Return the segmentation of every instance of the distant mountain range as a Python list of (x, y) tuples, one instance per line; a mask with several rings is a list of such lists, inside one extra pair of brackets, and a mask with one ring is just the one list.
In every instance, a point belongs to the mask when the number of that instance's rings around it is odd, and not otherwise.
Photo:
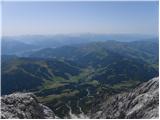
[(103, 42), (95, 42), (84, 44), (70, 45), (57, 48), (48, 48), (39, 50), (34, 52), (29, 52), (31, 53), (27, 56), (41, 58), (56, 58), (67, 59), (75, 61), (79, 61), (83, 63), (81, 64), (85, 64), (87, 61), (87, 64), (90, 64), (92, 62), (96, 62), (98, 61), (102, 63), (101, 59), (102, 60), (104, 60), (106, 57), (108, 61), (108, 59), (110, 55), (112, 56), (129, 58), (136, 59), (146, 60), (154, 63), (154, 62), (158, 60), (158, 42), (154, 41), (142, 41), (126, 42), (110, 41), (107, 41)]
[[(129, 42), (125, 42), (110, 40), (97, 42), (97, 41), (82, 43), (73, 44), (69, 44), (57, 47), (37, 48), (31, 43), (21, 43), (17, 44), (15, 42), (15, 47), (9, 49), (12, 53), (10, 54), (3, 52), (2, 59), (2, 78), (1, 82), (2, 86), (2, 94), (8, 94), (19, 91), (34, 92), (38, 97), (39, 101), (50, 107), (59, 117), (64, 118), (68, 113), (68, 104), (71, 108), (75, 114), (79, 114), (81, 110), (85, 113), (89, 110), (94, 103), (95, 96), (102, 97), (105, 95), (110, 96), (124, 91), (128, 91), (138, 85), (154, 77), (158, 76), (159, 61), (158, 44), (158, 40), (142, 40)], [(20, 45), (22, 48), (17, 48), (17, 52), (15, 51), (16, 45)], [(17, 55), (17, 54), (23, 47), (24, 52)], [(32, 45), (24, 48), (25, 44), (30, 44)], [(3, 49), (5, 50), (5, 46)]]
[(4, 54), (13, 55), (19, 55), (25, 52), (30, 51), (38, 48), (34, 45), (28, 44), (27, 44), (23, 42), (11, 40), (4, 40), (2, 39), (1, 45), (2, 43), (1, 47), (2, 55)]
[(154, 41), (158, 41), (158, 37), (156, 36), (145, 35), (129, 34), (79, 34), (75, 35), (69, 34), (71, 35), (38, 35), (14, 36), (8, 37), (6, 36), (2, 37), (2, 54), (10, 54), (23, 55), (24, 52), (28, 52), (38, 50), (44, 48), (52, 48), (61, 47), (65, 45), (71, 45), (85, 43), (93, 42), (97, 41), (101, 41), (114, 40), (124, 42), (129, 42), (139, 40), (145, 40)]

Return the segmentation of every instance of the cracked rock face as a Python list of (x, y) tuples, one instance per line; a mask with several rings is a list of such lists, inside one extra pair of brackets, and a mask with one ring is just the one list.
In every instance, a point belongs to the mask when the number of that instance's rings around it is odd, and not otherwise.
[(108, 98), (106, 101), (101, 104), (101, 106), (100, 110), (95, 113), (97, 114), (94, 114), (90, 117), (94, 118), (113, 119), (121, 118), (122, 119), (142, 119), (140, 118), (147, 119), (152, 118), (157, 118), (159, 117), (158, 112), (159, 114), (159, 81), (158, 83), (159, 79), (158, 77), (150, 80), (149, 81), (142, 84), (132, 91), (128, 93), (119, 94)]
[(55, 118), (55, 116), (52, 110), (45, 106), (39, 103), (36, 98), (32, 93), (15, 93), (10, 95), (6, 95), (2, 97), (1, 98), (1, 118), (4, 119), (14, 118), (24, 119), (44, 119)]

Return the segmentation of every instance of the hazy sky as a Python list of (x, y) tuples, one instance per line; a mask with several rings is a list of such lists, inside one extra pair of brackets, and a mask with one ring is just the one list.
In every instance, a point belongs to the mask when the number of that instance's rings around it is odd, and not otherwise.
[(129, 33), (148, 34), (152, 34), (154, 35), (158, 33), (158, 2), (2, 2), (2, 27), (3, 35), (13, 35), (36, 34), (58, 34), (79, 33), (120, 33)]

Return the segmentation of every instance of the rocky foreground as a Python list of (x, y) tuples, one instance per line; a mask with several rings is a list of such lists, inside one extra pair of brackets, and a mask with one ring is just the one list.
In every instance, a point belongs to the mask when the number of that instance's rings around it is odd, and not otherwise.
[(3, 96), (1, 100), (1, 118), (4, 119), (11, 119), (13, 118), (18, 119), (16, 118), (22, 119), (26, 118), (27, 119), (50, 119), (55, 118), (55, 116), (51, 109), (39, 103), (36, 98), (32, 93), (14, 93), (14, 94)]
[[(159, 109), (159, 78), (153, 78), (147, 82), (142, 84), (132, 91), (128, 93), (125, 93), (112, 96), (108, 98), (100, 104), (100, 108), (95, 108), (94, 113), (93, 111), (89, 114), (88, 118), (102, 118), (106, 119), (121, 118), (132, 119), (132, 118), (136, 119), (145, 118), (149, 119), (150, 118), (157, 118), (159, 117), (158, 113)], [(56, 117), (51, 109), (39, 103), (36, 98), (32, 93), (14, 93), (14, 94), (3, 96), (1, 99), (1, 118), (6, 118), (4, 119), (13, 118), (19, 118), (24, 119), (22, 118), (31, 119), (41, 119), (56, 118)]]
[(151, 119), (158, 118), (159, 118), (159, 79), (158, 77), (152, 79), (147, 82), (142, 84), (132, 91), (128, 93), (119, 94), (114, 96), (112, 96), (100, 105), (101, 106), (100, 110), (97, 111), (96, 114), (91, 113), (91, 118), (96, 118), (111, 119), (115, 119), (119, 118), (124, 119), (146, 119), (153, 118)]

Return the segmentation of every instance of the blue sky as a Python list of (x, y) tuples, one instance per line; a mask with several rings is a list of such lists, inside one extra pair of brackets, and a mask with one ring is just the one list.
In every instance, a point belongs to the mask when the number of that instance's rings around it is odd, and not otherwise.
[(119, 34), (124, 33), (124, 34), (128, 33), (135, 34), (147, 34), (154, 35), (158, 34), (158, 2), (148, 2), (2, 2), (2, 29), (3, 35), (14, 35), (37, 34), (58, 34), (81, 33), (94, 33)]

